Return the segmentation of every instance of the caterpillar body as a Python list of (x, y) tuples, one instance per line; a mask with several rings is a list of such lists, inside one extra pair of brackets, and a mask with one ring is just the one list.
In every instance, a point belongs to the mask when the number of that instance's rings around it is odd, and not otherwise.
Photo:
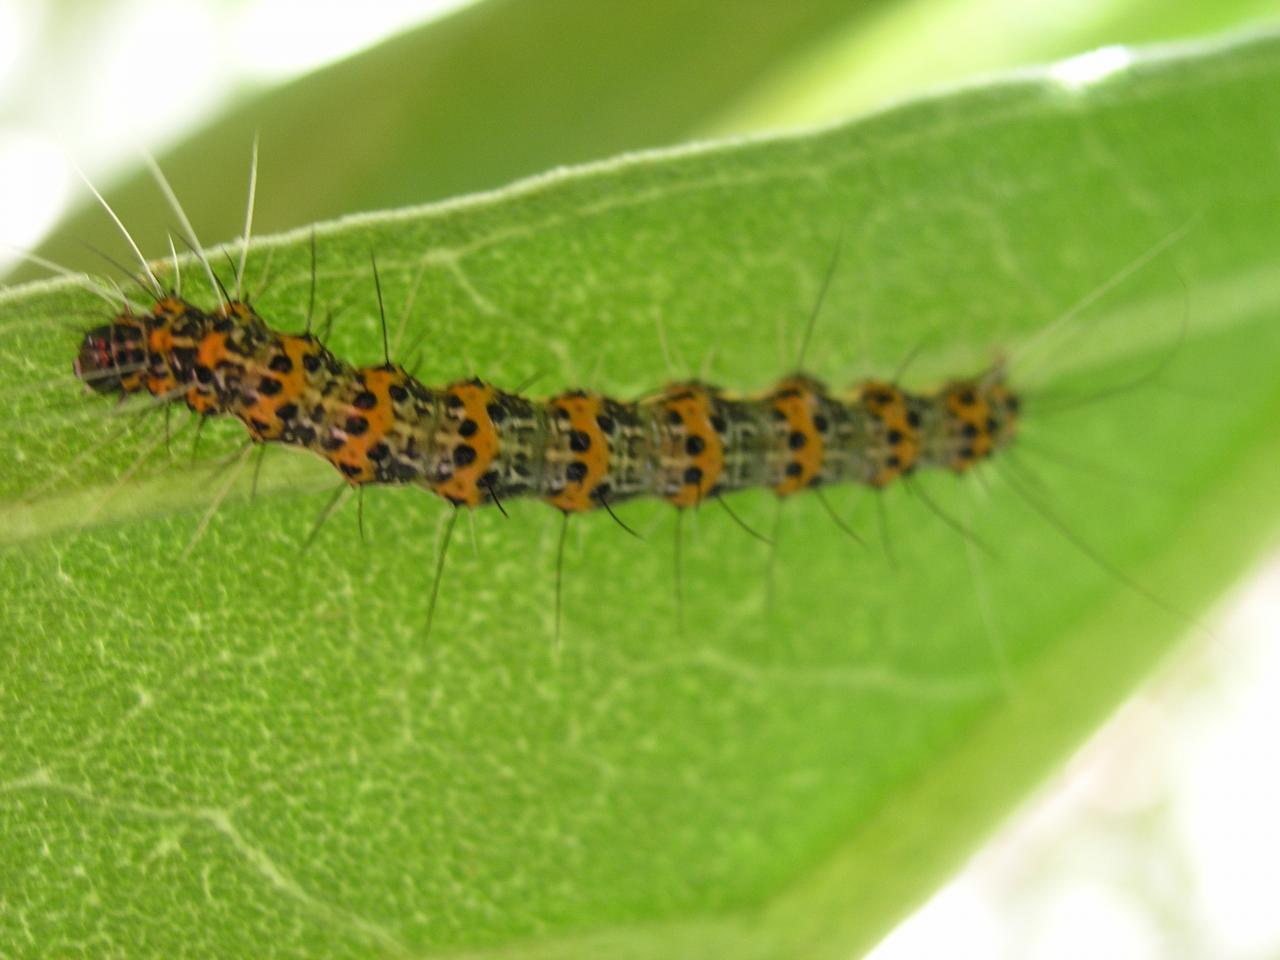
[(887, 381), (866, 381), (841, 394), (803, 373), (792, 374), (761, 395), (737, 396), (700, 381), (675, 382), (635, 402), (575, 389), (538, 402), (475, 379), (430, 388), (396, 363), (357, 367), (338, 359), (312, 334), (276, 333), (246, 302), (229, 299), (209, 313), (176, 296), (165, 296), (147, 313), (126, 312), (85, 334), (73, 372), (94, 391), (184, 400), (190, 409), (203, 416), (230, 415), (242, 421), (254, 441), (304, 447), (330, 462), (351, 485), (411, 484), (429, 488), (455, 506), (476, 507), (524, 497), (541, 499), (567, 514), (586, 511), (641, 497), (657, 497), (683, 509), (737, 490), (764, 486), (784, 497), (817, 486), (854, 483), (880, 488), (919, 469), (963, 471), (1010, 444), (1018, 431), (1019, 397), (1004, 384), (1000, 367), (981, 377), (953, 381), (931, 394), (910, 393)]

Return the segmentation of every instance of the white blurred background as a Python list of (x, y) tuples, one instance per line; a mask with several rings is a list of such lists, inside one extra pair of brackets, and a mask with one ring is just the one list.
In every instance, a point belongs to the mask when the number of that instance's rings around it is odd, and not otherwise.
[[(236, 96), (278, 83), (369, 46), (390, 35), (475, 1), (465, 0), (123, 0), (50, 3), (39, 0), (0, 0), (0, 245), (0, 274), (13, 259), (12, 248), (31, 250), (73, 201), (84, 202), (85, 190), (75, 168), (80, 167), (97, 183), (109, 182), (114, 174), (138, 166), (140, 146), (157, 154), (206, 122)], [(183, 42), (190, 35), (210, 38), (206, 44)]]
[[(875, 960), (944, 956), (951, 958), (1249, 958), (1280, 957), (1280, 776), (1276, 764), (1280, 712), (1280, 556), (1236, 589), (1210, 621), (1211, 641), (1194, 640), (976, 855), (967, 867), (873, 951)], [(100, 183), (136, 163), (140, 144), (157, 153), (203, 123), (236, 95), (302, 73), (471, 0), (379, 0), (375, 2), (139, 0), (85, 4), (71, 23), (38, 0), (0, 0), (0, 244), (30, 250), (82, 192), (76, 165)], [(175, 36), (208, 35), (213, 43), (181, 47), (181, 69), (166, 70), (162, 84), (142, 65)], [(9, 253), (0, 247), (0, 271)]]
[(926, 957), (1061, 960), (1080, 958), (1258, 960), (1280, 957), (1280, 773), (1277, 769), (1280, 695), (1280, 556), (1276, 556), (1236, 589), (1206, 621), (1212, 639), (1195, 638), (998, 831), (959, 874), (887, 938), (870, 956), (875, 960), (912, 960)]

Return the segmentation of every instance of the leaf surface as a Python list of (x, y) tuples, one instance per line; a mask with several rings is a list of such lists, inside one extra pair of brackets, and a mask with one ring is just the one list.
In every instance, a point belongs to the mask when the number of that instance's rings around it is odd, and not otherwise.
[[(0, 752), (0, 942), (7, 952), (245, 953), (528, 957), (843, 956), (874, 941), (1170, 649), (1201, 607), (1276, 534), (1280, 485), (1276, 129), (1280, 109), (1280, 39), (1158, 51), (1081, 87), (1048, 73), (968, 88), (825, 131), (646, 155), (564, 172), (483, 197), (339, 222), (317, 230), (319, 298), (338, 354), (365, 363), (382, 356), (368, 257), (376, 250), (397, 355), (434, 384), (477, 373), (507, 388), (536, 377), (535, 394), (580, 384), (628, 398), (708, 365), (710, 379), (743, 391), (763, 388), (791, 367), (838, 235), (846, 240), (808, 355), (813, 374), (840, 385), (873, 373), (923, 388), (1008, 355), (1027, 404), (1024, 442), (976, 478), (927, 475), (884, 492), (829, 490), (828, 502), (871, 542), (864, 548), (840, 532), (815, 496), (787, 501), (772, 552), (710, 505), (685, 518), (682, 562), (683, 632), (677, 630), (672, 511), (654, 502), (618, 510), (646, 539), (629, 538), (605, 515), (573, 518), (564, 557), (564, 639), (552, 642), (557, 515), (533, 502), (462, 518), (451, 547), (431, 638), (423, 634), (446, 507), (418, 489), (372, 489), (364, 499), (364, 542), (350, 501), (301, 549), (338, 480), (307, 455), (271, 448), (251, 500), (252, 470), (236, 423), (210, 423), (192, 466), (190, 422), (178, 411), (167, 457), (161, 416), (83, 396), (68, 372), (82, 330), (109, 315), (99, 300), (65, 283), (23, 287), (0, 298), (0, 380), (8, 404), (0, 482), (4, 750)], [(311, 279), (306, 232), (255, 242), (248, 269), (259, 310), (280, 329), (301, 328)], [(752, 527), (773, 530), (774, 497), (751, 491), (732, 504)], [(208, 298), (190, 263), (183, 278), (192, 299)], [(996, 557), (961, 536), (939, 513), (970, 529)]]

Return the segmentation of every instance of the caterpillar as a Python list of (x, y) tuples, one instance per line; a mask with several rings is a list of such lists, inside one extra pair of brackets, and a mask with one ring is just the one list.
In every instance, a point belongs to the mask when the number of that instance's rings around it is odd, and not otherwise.
[(1010, 444), (1016, 435), (1020, 399), (1005, 385), (999, 368), (984, 376), (953, 381), (931, 394), (910, 393), (891, 383), (872, 379), (840, 394), (800, 371), (760, 395), (738, 396), (697, 380), (672, 383), (648, 397), (630, 402), (583, 390), (570, 390), (541, 401), (503, 390), (477, 378), (438, 387), (426, 386), (396, 363), (356, 367), (334, 356), (315, 335), (276, 333), (246, 302), (230, 299), (209, 312), (169, 295), (144, 314), (124, 313), (86, 333), (72, 370), (94, 392), (179, 397), (199, 416), (234, 416), (245, 425), (253, 441), (302, 447), (329, 461), (350, 485), (411, 484), (427, 488), (457, 507), (478, 507), (526, 497), (540, 499), (568, 514), (603, 508), (638, 497), (658, 497), (681, 509), (739, 490), (766, 486), (781, 498), (831, 483), (858, 483), (880, 488), (919, 469), (948, 469), (959, 474)]

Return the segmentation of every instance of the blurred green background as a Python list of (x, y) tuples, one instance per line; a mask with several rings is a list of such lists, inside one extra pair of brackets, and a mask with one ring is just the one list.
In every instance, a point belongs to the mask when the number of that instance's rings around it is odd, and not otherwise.
[[(60, 2), (5, 0), (0, 28), (10, 47), (0, 55), (0, 174), (7, 168), (3, 240), (28, 248), (36, 244), (31, 219), (49, 219), (53, 203), (36, 196), (42, 188), (76, 209), (38, 252), (79, 270), (103, 265), (86, 243), (123, 258), (127, 252), (68, 167), (68, 156), (91, 173), (149, 254), (164, 255), (172, 223), (138, 164), (138, 148), (155, 150), (205, 243), (230, 239), (240, 231), (249, 142), (259, 133), (262, 145), (256, 230), (269, 233), (358, 211), (403, 206), (491, 188), (562, 165), (715, 136), (747, 134), (840, 120), (931, 88), (1003, 70), (1062, 58), (1104, 45), (1171, 40), (1256, 23), (1275, 8), (1263, 0), (1229, 0), (1212, 4), (1183, 0), (1047, 0), (1030, 6), (1017, 0), (647, 0), (643, 3), (602, 3), (591, 0), (495, 0), (373, 4), (378, 22), (346, 4), (273, 2)], [(293, 81), (280, 78), (292, 65), (341, 52), (341, 43), (427, 18), (439, 18)], [(38, 276), (36, 268), (22, 267), (17, 278)]]

